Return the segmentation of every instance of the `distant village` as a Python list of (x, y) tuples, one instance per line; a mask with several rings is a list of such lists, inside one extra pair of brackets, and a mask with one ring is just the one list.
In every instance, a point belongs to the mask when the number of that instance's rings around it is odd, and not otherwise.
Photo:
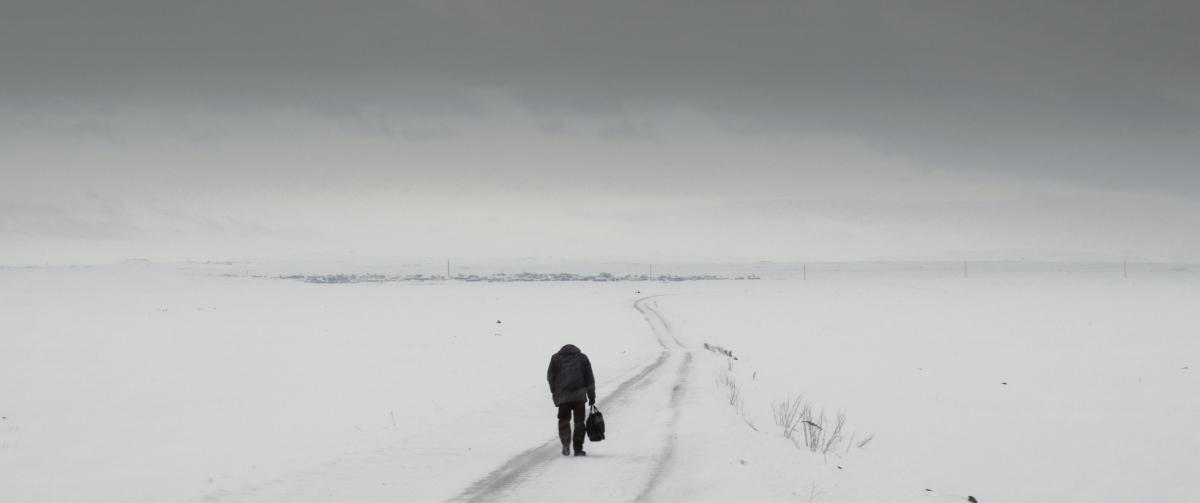
[[(461, 274), (453, 276), (450, 280), (469, 282), (646, 282), (650, 281), (671, 282), (725, 280), (760, 280), (758, 275), (744, 275), (729, 277), (713, 275), (683, 275), (665, 274), (653, 276), (643, 274), (617, 276), (609, 273), (587, 274), (563, 273), (540, 273), (522, 272), (513, 274), (497, 273), (489, 275)], [(446, 281), (446, 276), (417, 274), (405, 275), (369, 274), (289, 275), (278, 276), (282, 279), (303, 281), (308, 283), (327, 284), (358, 283), (408, 282), (427, 282)]]

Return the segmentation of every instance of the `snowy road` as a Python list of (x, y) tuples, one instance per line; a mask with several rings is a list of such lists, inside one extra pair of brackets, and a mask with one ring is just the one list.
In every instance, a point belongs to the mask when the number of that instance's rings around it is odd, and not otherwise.
[(559, 455), (557, 438), (517, 454), (485, 477), (475, 482), (452, 501), (462, 502), (519, 501), (550, 501), (569, 491), (574, 499), (581, 497), (596, 501), (646, 501), (652, 495), (657, 483), (670, 469), (675, 449), (674, 428), (679, 419), (679, 404), (687, 389), (692, 356), (660, 314), (653, 296), (638, 299), (633, 305), (645, 318), (663, 351), (660, 357), (600, 398), (598, 405), (604, 412), (611, 437), (600, 444), (584, 446), (590, 451), (587, 458), (564, 457)]
[(486, 428), (481, 429), (478, 415), (461, 417), (389, 446), (363, 451), (351, 451), (335, 459), (258, 484), (210, 491), (195, 501), (242, 503), (295, 503), (337, 501), (374, 502), (444, 501), (465, 502), (520, 501), (553, 501), (569, 491), (574, 499), (586, 501), (652, 501), (661, 481), (668, 480), (676, 454), (675, 432), (681, 404), (695, 371), (691, 354), (659, 311), (654, 296), (639, 299), (632, 304), (649, 327), (661, 351), (646, 362), (609, 381), (600, 375), (598, 406), (604, 411), (609, 438), (599, 444), (586, 443), (587, 458), (561, 457), (553, 425), (555, 421), (541, 394), (507, 406), (503, 413), (488, 416)]

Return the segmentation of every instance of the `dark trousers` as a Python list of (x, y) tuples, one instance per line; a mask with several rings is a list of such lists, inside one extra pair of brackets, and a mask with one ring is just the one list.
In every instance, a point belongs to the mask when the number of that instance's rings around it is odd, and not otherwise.
[[(573, 446), (575, 451), (582, 450), (586, 432), (585, 423), (586, 419), (585, 406), (585, 402), (581, 401), (563, 403), (565, 404), (559, 405), (557, 414), (559, 435), (562, 444), (565, 445), (573, 440)], [(574, 416), (574, 433), (573, 438), (571, 427), (569, 421), (573, 412)]]

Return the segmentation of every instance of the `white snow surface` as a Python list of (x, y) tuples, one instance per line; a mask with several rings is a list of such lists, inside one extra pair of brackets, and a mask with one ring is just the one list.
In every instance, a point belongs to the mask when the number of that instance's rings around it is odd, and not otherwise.
[[(1109, 273), (944, 275), (861, 273), (775, 280), (666, 283), (396, 283), (323, 285), (268, 278), (222, 276), (209, 267), (127, 264), (111, 268), (0, 268), (0, 502), (302, 502), (555, 501), (671, 501), (932, 502), (1129, 501), (1192, 501), (1200, 491), (1200, 388), (1200, 282), (1188, 270), (1127, 278)], [(544, 378), (549, 356), (567, 342), (580, 346), (593, 362), (610, 438), (587, 446), (587, 458), (559, 456), (553, 407)], [(821, 455), (795, 446), (772, 421), (771, 403), (797, 393), (830, 412), (844, 411), (855, 442), (873, 433), (872, 442)], [(731, 406), (719, 379), (725, 373), (739, 384), (741, 406)], [(706, 343), (730, 349), (737, 360), (703, 348)]]

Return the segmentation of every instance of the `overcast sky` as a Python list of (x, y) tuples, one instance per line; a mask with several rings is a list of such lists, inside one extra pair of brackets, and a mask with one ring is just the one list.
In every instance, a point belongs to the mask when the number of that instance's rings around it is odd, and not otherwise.
[(1200, 261), (1200, 1), (1050, 1), (566, 1), (0, 0), (0, 264), (97, 263), (129, 257), (205, 260), (335, 251), (402, 257), (424, 256), (788, 260), (1076, 256)]

